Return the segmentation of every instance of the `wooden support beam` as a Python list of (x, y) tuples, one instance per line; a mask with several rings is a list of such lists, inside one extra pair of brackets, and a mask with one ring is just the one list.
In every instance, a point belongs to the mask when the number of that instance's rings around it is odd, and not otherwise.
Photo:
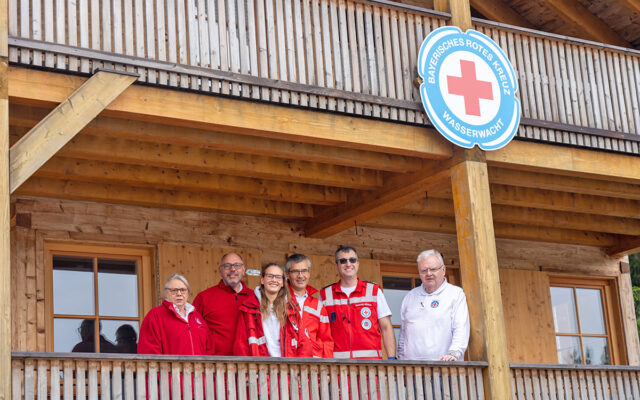
[(10, 148), (10, 187), (11, 193), (31, 176), (34, 172), (48, 160), (117, 97), (136, 80), (136, 75), (112, 71), (100, 70), (90, 78), (15, 144)]
[(534, 25), (532, 24), (502, 0), (470, 0), (470, 4), (472, 7), (490, 20), (506, 24), (533, 29), (539, 29)]
[(473, 27), (471, 20), (471, 10), (469, 0), (449, 0), (449, 6), (452, 18), (450, 24), (459, 28), (464, 32), (469, 29)]
[(611, 28), (576, 0), (542, 0), (539, 2), (552, 11), (573, 28), (580, 32), (587, 39), (624, 47), (634, 47), (620, 36)]
[(599, 179), (636, 184), (640, 184), (640, 157), (547, 144), (514, 140), (503, 148), (486, 153), (487, 163), (492, 166), (536, 172), (544, 172), (555, 174), (582, 177), (590, 179)]
[(572, 193), (628, 199), (635, 200), (640, 200), (640, 184), (635, 184), (619, 182), (608, 180), (600, 180), (558, 175), (490, 167), (489, 170), (489, 177), (490, 183), (539, 189), (568, 192)]
[[(506, 342), (507, 344), (500, 288), (499, 274), (492, 215), (487, 166), (485, 160), (476, 160), (475, 155), (453, 167), (451, 177), (460, 263), (460, 271), (463, 287), (468, 299), (471, 327), (469, 353), (471, 360), (486, 360), (489, 364), (484, 376), (486, 398), (495, 399), (507, 399), (511, 397), (511, 379)], [(473, 156), (473, 150), (464, 153)]]
[(0, 400), (11, 400), (12, 396), (11, 373), (11, 354), (12, 318), (11, 311), (12, 307), (11, 280), (10, 201), (9, 144), (9, 135), (8, 64), (8, 0), (0, 0)]
[(210, 192), (227, 195), (244, 196), (269, 200), (320, 205), (334, 205), (346, 201), (346, 193), (344, 189), (315, 185), (285, 182), (273, 180), (259, 179), (236, 176), (218, 175), (194, 171), (187, 171), (169, 168), (160, 168), (141, 165), (135, 165), (76, 159), (60, 157), (54, 157), (39, 169), (34, 175), (36, 177), (110, 184), (139, 186), (165, 190), (177, 190)]
[[(423, 160), (419, 158), (355, 149), (245, 135), (194, 128), (167, 125), (144, 121), (98, 116), (81, 131), (93, 135), (106, 135), (126, 139), (149, 142), (201, 147), (212, 149), (242, 153), (294, 159), (395, 172), (405, 172), (418, 170), (423, 166)], [(47, 109), (13, 104), (10, 108), (10, 125), (31, 127), (48, 113)]]
[(618, 0), (618, 3), (622, 5), (628, 9), (630, 11), (640, 17), (640, 3), (636, 0)]
[(580, 213), (593, 214), (616, 217), (629, 218), (640, 218), (640, 201), (577, 194), (544, 190), (540, 190), (502, 185), (491, 185), (491, 197), (494, 204), (507, 205)]
[[(611, 234), (568, 229), (544, 227), (528, 225), (494, 222), (494, 230), (496, 238), (568, 244), (602, 247), (613, 246), (619, 242), (619, 236)], [(436, 233), (456, 234), (455, 218), (401, 213), (389, 213), (382, 216), (372, 218), (362, 225), (366, 226), (392, 229), (411, 230)]]
[[(433, 130), (422, 127), (341, 115), (334, 113), (312, 112), (291, 107), (281, 106), (152, 87), (133, 86), (107, 107), (105, 115), (131, 119), (151, 121), (171, 125), (179, 125), (198, 128), (343, 147), (362, 150), (383, 151), (387, 153), (439, 159), (449, 158), (452, 154), (452, 145)], [(10, 67), (9, 95), (13, 103), (41, 106), (45, 106), (60, 102), (84, 82), (85, 78), (17, 67)]]
[(450, 11), (449, 8), (449, 0), (433, 0), (433, 4), (434, 10), (447, 13)]
[(69, 181), (32, 177), (19, 188), (16, 194), (34, 196), (134, 205), (163, 208), (209, 211), (217, 211), (236, 214), (296, 219), (300, 219), (313, 217), (312, 206), (299, 204), (247, 198), (242, 196), (228, 196), (210, 193), (159, 190), (150, 188), (135, 187), (127, 185), (120, 185)]
[(326, 164), (225, 152), (201, 148), (147, 143), (99, 136), (79, 135), (58, 153), (65, 157), (168, 168), (259, 178), (350, 188), (371, 190), (382, 185), (382, 176), (380, 172), (358, 168), (337, 166)]
[(326, 209), (306, 224), (305, 233), (307, 237), (324, 238), (342, 231), (356, 224), (363, 224), (369, 219), (386, 213), (426, 195), (428, 191), (444, 185), (449, 185), (448, 178), (449, 171), (447, 163), (434, 163), (427, 168), (413, 173), (392, 177), (377, 191), (370, 193), (366, 192), (357, 194), (343, 205)]
[[(623, 218), (572, 212), (565, 212), (492, 204), (492, 211), (495, 231), (498, 237), (502, 237), (499, 232), (498, 223), (507, 224), (523, 225), (529, 227), (541, 227), (567, 229), (578, 231), (596, 232), (626, 235), (640, 235), (640, 219)], [(422, 215), (453, 217), (455, 212), (452, 202), (445, 199), (431, 198), (426, 201), (421, 200), (407, 205), (399, 209), (398, 212)]]
[(607, 249), (607, 254), (612, 257), (616, 257), (616, 258), (640, 252), (640, 235), (635, 237), (631, 237), (623, 238), (617, 243), (613, 245)]

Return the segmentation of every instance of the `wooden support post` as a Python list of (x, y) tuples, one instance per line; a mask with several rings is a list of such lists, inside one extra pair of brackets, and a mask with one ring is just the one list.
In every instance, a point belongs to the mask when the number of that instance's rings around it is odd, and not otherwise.
[(461, 280), (469, 303), (471, 332), (469, 350), (471, 360), (486, 360), (489, 366), (483, 375), (487, 399), (507, 399), (511, 397), (510, 372), (508, 360), (506, 335), (501, 296), (498, 265), (493, 224), (487, 166), (482, 151), (477, 149), (464, 150), (465, 160), (453, 167), (451, 176), (460, 263)]
[(434, 0), (433, 4), (434, 8), (434, 10), (444, 12), (449, 12), (449, 0)]
[(0, 0), (0, 400), (11, 400), (11, 394), (11, 289), (10, 240), (10, 200), (9, 177), (9, 125), (8, 112), (9, 108), (8, 95), (8, 5), (7, 0)]
[(38, 169), (90, 122), (129, 86), (136, 80), (138, 75), (119, 71), (98, 70), (98, 71), (15, 144), (10, 148), (10, 192), (12, 193)]

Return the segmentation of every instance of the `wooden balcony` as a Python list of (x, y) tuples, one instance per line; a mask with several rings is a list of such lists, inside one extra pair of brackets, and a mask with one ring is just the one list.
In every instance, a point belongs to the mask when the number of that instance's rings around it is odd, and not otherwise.
[[(188, 399), (386, 399), (484, 399), (482, 373), (487, 364), (483, 362), (414, 362), (363, 360), (332, 360), (319, 359), (149, 356), (104, 354), (98, 355), (82, 355), (67, 353), (14, 353), (12, 357), (12, 381), (13, 399), (86, 399), (135, 399), (157, 399), (180, 398), (180, 380), (183, 384), (183, 398)], [(511, 364), (513, 399), (640, 399), (640, 367), (524, 364)], [(137, 379), (142, 376), (157, 376), (157, 379)]]
[[(96, 0), (66, 3), (40, 0), (9, 0), (10, 62), (17, 64), (48, 68), (73, 73), (88, 73), (97, 67), (124, 69), (138, 73), (140, 82), (195, 91), (420, 125), (427, 124), (415, 86), (417, 49), (429, 31), (448, 23), (448, 15), (432, 11), (385, 1), (329, 0), (194, 0), (185, 2), (172, 0)], [(632, 50), (485, 22), (475, 21), (475, 28), (493, 38), (504, 50), (516, 69), (523, 114), (519, 137), (534, 140), (635, 154), (640, 154), (640, 52)]]
[[(209, 357), (114, 355), (82, 355), (67, 353), (12, 353), (12, 399), (86, 399), (146, 399), (180, 399), (180, 382), (183, 381), (183, 399), (350, 399), (484, 399), (482, 369), (488, 365), (484, 362), (427, 363), (368, 360), (348, 360), (269, 358)], [(145, 376), (157, 376), (157, 379), (138, 379)]]

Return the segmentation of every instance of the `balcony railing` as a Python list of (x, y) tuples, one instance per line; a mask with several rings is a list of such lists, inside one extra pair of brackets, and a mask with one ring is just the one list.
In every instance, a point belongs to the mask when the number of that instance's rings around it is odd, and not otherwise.
[[(119, 355), (111, 354), (81, 355), (69, 353), (22, 353), (14, 352), (12, 356), (12, 375), (13, 399), (118, 399), (238, 399), (373, 399), (470, 399), (484, 399), (482, 372), (487, 364), (483, 362), (412, 362), (368, 360), (336, 360), (272, 358), (203, 357)], [(640, 399), (640, 367), (620, 366), (598, 366), (527, 364), (511, 364), (513, 399), (540, 399), (559, 400), (582, 399)]]
[[(426, 122), (413, 81), (417, 75), (415, 66), (419, 44), (430, 31), (447, 23), (447, 17), (440, 13), (381, 0), (89, 0), (85, 1), (9, 0), (10, 62), (87, 73), (97, 66), (127, 69), (138, 73), (143, 82), (284, 104), (421, 124)], [(640, 52), (499, 25), (476, 22), (475, 27), (494, 39), (504, 50), (516, 69), (523, 115), (520, 137), (640, 154)]]
[(12, 381), (13, 399), (86, 399), (159, 399), (275, 399), (323, 399), (483, 399), (482, 369), (487, 365), (483, 362), (461, 362), (453, 363), (383, 362), (375, 360), (332, 360), (276, 358), (201, 357), (116, 355), (111, 354), (83, 355), (64, 353), (12, 353)]

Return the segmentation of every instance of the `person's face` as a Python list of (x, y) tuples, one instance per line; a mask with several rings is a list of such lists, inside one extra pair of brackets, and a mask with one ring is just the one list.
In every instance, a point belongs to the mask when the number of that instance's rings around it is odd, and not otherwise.
[(165, 289), (165, 298), (170, 302), (180, 308), (184, 307), (187, 301), (189, 295), (187, 287), (180, 279), (174, 279), (170, 281)]
[(288, 274), (289, 281), (291, 286), (295, 292), (301, 292), (306, 290), (310, 276), (310, 271), (307, 260), (302, 261), (291, 265), (289, 269)]
[(424, 287), (427, 293), (431, 293), (441, 286), (445, 278), (445, 266), (441, 264), (437, 256), (431, 255), (422, 259), (418, 264), (418, 271)]
[(270, 266), (265, 270), (264, 274), (261, 278), (261, 282), (267, 294), (277, 294), (283, 286), (284, 282), (284, 273), (279, 267), (275, 266)]
[(245, 271), (245, 266), (241, 258), (237, 254), (231, 253), (222, 259), (219, 269), (220, 274), (224, 283), (232, 288), (237, 287), (240, 283), (244, 275)]
[(356, 254), (351, 250), (347, 251), (340, 251), (338, 254), (338, 260), (336, 264), (336, 267), (341, 279), (350, 278), (357, 278), (357, 275), (359, 267), (359, 262)]

